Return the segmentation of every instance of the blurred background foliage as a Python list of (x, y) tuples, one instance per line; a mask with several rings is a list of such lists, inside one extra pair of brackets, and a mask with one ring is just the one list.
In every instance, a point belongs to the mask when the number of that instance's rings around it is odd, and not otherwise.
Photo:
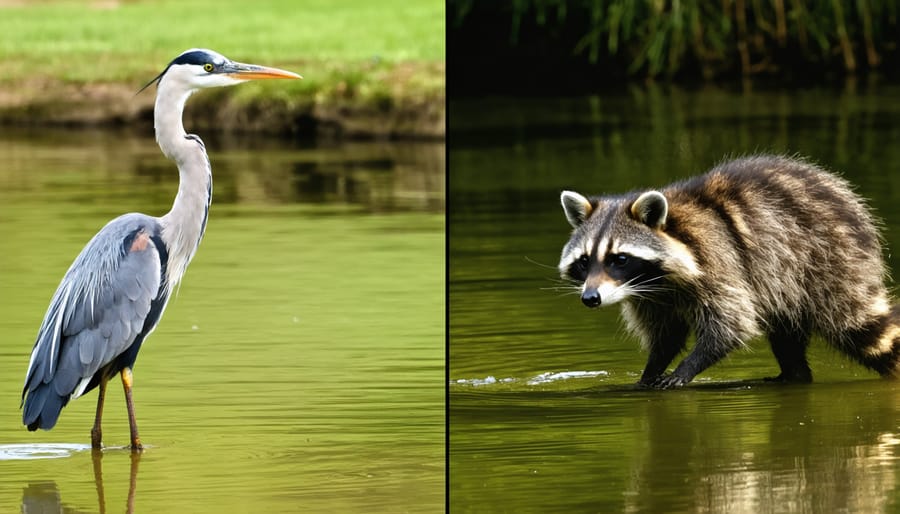
[[(577, 87), (589, 83), (591, 88), (611, 80), (668, 79), (683, 81), (749, 77), (773, 77), (797, 81), (832, 79), (850, 75), (878, 73), (896, 78), (900, 55), (897, 48), (898, 2), (891, 0), (517, 0), (510, 2), (477, 2), (473, 0), (448, 0), (448, 37), (453, 43), (449, 58), (480, 61), (478, 79), (483, 84), (488, 77), (552, 87)], [(481, 51), (470, 51), (466, 46), (481, 46)]]

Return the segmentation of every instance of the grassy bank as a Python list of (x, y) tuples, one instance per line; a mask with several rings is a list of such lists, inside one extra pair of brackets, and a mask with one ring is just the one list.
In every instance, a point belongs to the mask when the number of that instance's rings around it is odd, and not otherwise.
[(148, 118), (153, 102), (153, 93), (133, 94), (180, 52), (191, 47), (209, 47), (235, 60), (282, 67), (304, 75), (304, 81), (250, 84), (200, 95), (192, 101), (186, 115), (193, 126), (213, 125), (225, 129), (245, 129), (291, 132), (317, 131), (352, 136), (404, 136), (443, 137), (444, 127), (444, 4), (441, 0), (387, 1), (343, 0), (172, 1), (166, 0), (133, 1), (27, 2), (20, 0), (0, 0), (0, 98), (0, 121), (7, 123), (54, 123), (77, 124), (129, 123)]

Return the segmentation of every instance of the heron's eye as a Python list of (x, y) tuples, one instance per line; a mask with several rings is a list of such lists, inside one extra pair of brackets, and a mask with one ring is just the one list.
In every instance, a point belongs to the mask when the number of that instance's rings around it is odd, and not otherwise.
[(212, 72), (214, 69), (214, 65), (211, 63), (206, 63), (205, 65), (204, 63), (203, 69), (207, 72)]

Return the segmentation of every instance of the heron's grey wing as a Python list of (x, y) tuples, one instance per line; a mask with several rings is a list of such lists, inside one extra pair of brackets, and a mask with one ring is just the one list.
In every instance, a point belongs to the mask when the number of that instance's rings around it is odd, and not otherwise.
[(105, 226), (84, 248), (66, 274), (55, 294), (41, 327), (33, 350), (23, 393), (25, 409), (23, 419), (29, 427), (37, 421), (40, 428), (52, 428), (60, 409), (70, 400), (86, 391), (95, 374), (129, 348), (139, 336), (153, 327), (145, 327), (152, 304), (163, 295), (164, 248), (160, 251), (159, 226), (155, 219), (143, 215), (131, 214), (117, 218)]

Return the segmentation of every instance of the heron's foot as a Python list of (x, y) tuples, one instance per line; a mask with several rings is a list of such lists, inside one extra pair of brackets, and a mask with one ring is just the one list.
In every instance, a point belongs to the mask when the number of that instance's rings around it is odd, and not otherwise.
[(137, 439), (133, 439), (130, 447), (133, 453), (134, 452), (142, 452), (144, 448), (139, 438), (135, 438)]

